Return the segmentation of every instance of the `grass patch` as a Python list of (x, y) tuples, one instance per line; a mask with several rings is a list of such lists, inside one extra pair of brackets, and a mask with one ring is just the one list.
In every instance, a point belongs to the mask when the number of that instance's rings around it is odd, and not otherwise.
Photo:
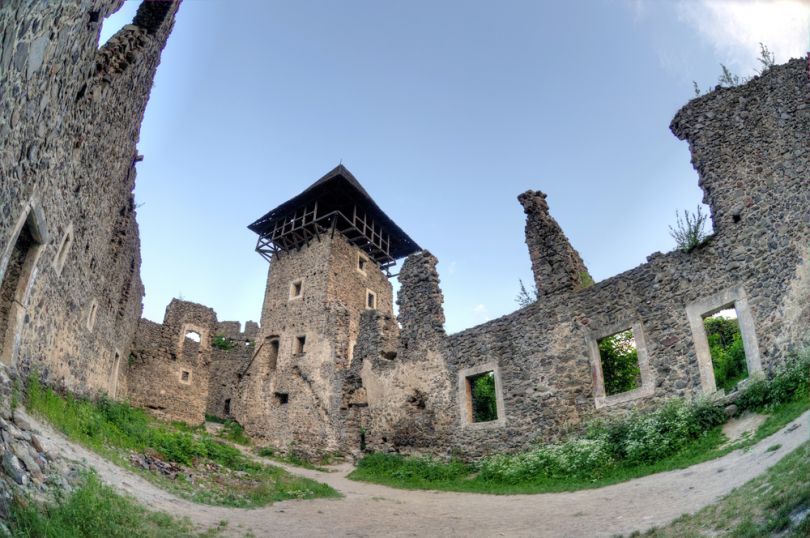
[(778, 535), (793, 538), (810, 536), (810, 491), (810, 442), (806, 442), (761, 476), (736, 489), (719, 502), (705, 508), (693, 515), (682, 516), (666, 527), (653, 529), (643, 534), (635, 533), (631, 536), (643, 536), (655, 538), (684, 538), (710, 536), (720, 536), (732, 538), (749, 538)]
[[(120, 465), (136, 472), (162, 487), (192, 501), (216, 505), (243, 507), (261, 506), (280, 500), (339, 496), (330, 486), (307, 479), (293, 476), (280, 468), (256, 463), (246, 457), (237, 449), (206, 434), (203, 429), (161, 423), (148, 416), (143, 410), (104, 398), (94, 401), (59, 395), (50, 389), (43, 387), (32, 377), (27, 390), (27, 408), (46, 419), (67, 436)], [(173, 472), (165, 473), (145, 469), (133, 463), (132, 456), (142, 456), (170, 464)]]
[(689, 403), (673, 399), (651, 412), (635, 413), (621, 419), (594, 421), (581, 433), (560, 444), (539, 445), (525, 453), (492, 455), (475, 464), (387, 454), (371, 454), (363, 458), (348, 478), (407, 489), (426, 489), (504, 494), (514, 494), (568, 491), (604, 486), (655, 473), (679, 469), (722, 456), (736, 449), (745, 448), (778, 431), (810, 407), (807, 384), (810, 373), (810, 354), (790, 360), (770, 381), (754, 381), (738, 401), (742, 410), (766, 413), (770, 415), (752, 436), (730, 444), (721, 430), (726, 418), (722, 410), (709, 402), (701, 401)]
[(58, 495), (54, 503), (40, 503), (18, 497), (12, 505), (7, 522), (11, 530), (9, 536), (15, 538), (29, 537), (54, 538), (75, 537), (98, 538), (129, 538), (134, 536), (148, 538), (160, 538), (168, 536), (183, 538), (188, 537), (219, 536), (218, 528), (201, 534), (196, 532), (189, 521), (175, 519), (164, 513), (148, 511), (129, 498), (119, 495), (111, 488), (101, 483), (95, 474), (89, 473), (85, 476), (83, 484), (69, 495)]
[(273, 447), (261, 447), (254, 450), (258, 456), (274, 460), (275, 461), (303, 468), (323, 472), (330, 472), (330, 470), (322, 466), (335, 463), (338, 456), (329, 454), (323, 455), (317, 464), (296, 453), (292, 452), (285, 455), (279, 454)]
[(251, 445), (251, 439), (244, 433), (244, 429), (238, 422), (231, 420), (224, 420), (222, 430), (218, 433), (218, 437), (245, 446)]

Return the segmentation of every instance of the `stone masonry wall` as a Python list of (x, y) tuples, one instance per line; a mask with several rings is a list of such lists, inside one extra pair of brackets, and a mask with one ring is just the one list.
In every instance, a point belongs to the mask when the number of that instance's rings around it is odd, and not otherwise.
[(106, 392), (115, 395), (125, 389), (122, 362), (128, 354), (141, 310), (143, 287), (139, 274), (141, 260), (133, 194), (139, 129), (161, 53), (171, 30), (179, 2), (144, 2), (135, 20), (99, 48), (98, 41), (102, 20), (121, 6), (123, 0), (40, 1), (26, 0), (0, 3), (0, 209), (0, 356), (5, 364), (17, 366), (24, 375), (36, 369), (47, 382), (80, 393)]
[[(416, 301), (414, 306), (400, 305), (401, 338), (394, 361), (382, 356), (379, 344), (383, 323), (368, 319), (356, 348), (363, 352), (363, 385), (368, 395), (368, 436), (372, 448), (462, 455), (473, 459), (492, 452), (521, 450), (536, 440), (552, 440), (592, 417), (625, 412), (675, 396), (691, 398), (714, 390), (689, 313), (703, 315), (732, 303), (739, 311), (750, 371), (760, 367), (765, 375), (797, 349), (810, 330), (810, 103), (806, 60), (792, 60), (739, 87), (718, 90), (690, 102), (677, 114), (670, 127), (677, 136), (688, 141), (715, 227), (714, 236), (693, 251), (650, 255), (647, 263), (589, 287), (554, 286), (550, 294), (540, 286), (556, 277), (538, 279), (541, 300), (517, 312), (442, 339), (438, 277), (424, 252), (406, 261), (401, 276), (400, 300)], [(604, 395), (596, 339), (630, 328), (635, 332), (642, 372), (641, 387), (626, 394)], [(495, 371), (499, 420), (475, 424), (469, 420), (465, 377), (484, 371)], [(532, 212), (527, 212), (527, 241), (531, 251), (537, 243)], [(554, 250), (576, 252), (557, 233)], [(416, 428), (403, 417), (410, 415), (425, 420)], [(424, 345), (404, 345), (411, 333)], [(579, 267), (578, 256), (570, 258), (567, 268)], [(541, 259), (546, 251), (541, 249), (531, 259)]]
[[(211, 342), (218, 325), (215, 312), (211, 309), (195, 303), (174, 299), (167, 307), (162, 325), (143, 319), (139, 323), (126, 373), (128, 384), (127, 396), (132, 404), (146, 409), (162, 420), (181, 421), (190, 424), (199, 424), (203, 422), (208, 402), (209, 374), (213, 354)], [(199, 335), (199, 343), (186, 336), (190, 331)]]
[(240, 332), (239, 322), (220, 322), (215, 331), (214, 337), (220, 336), (226, 339), (232, 347), (228, 349), (219, 349), (215, 347), (212, 350), (212, 360), (209, 370), (209, 382), (206, 414), (224, 419), (233, 419), (232, 408), (237, 398), (238, 388), (241, 374), (248, 365), (256, 349), (255, 343), (259, 333), (259, 325), (253, 322), (246, 323), (244, 332)]
[[(360, 314), (366, 310), (367, 289), (376, 294), (377, 310), (392, 315), (392, 285), (371, 261), (363, 273), (357, 270), (358, 249), (352, 246), (338, 233), (333, 237), (325, 236), (298, 251), (274, 257), (270, 265), (261, 324), (261, 335), (257, 342), (256, 351), (241, 380), (234, 416), (259, 443), (272, 445), (281, 450), (313, 454), (343, 450), (347, 442), (345, 435), (348, 417), (343, 388), (350, 370), (350, 348), (359, 328)], [(291, 298), (291, 283), (303, 278), (301, 297)], [(306, 337), (304, 353), (296, 353), (296, 338)], [(355, 419), (350, 429), (355, 433), (358, 427)], [(357, 440), (353, 433), (351, 442), (356, 448)], [(277, 353), (272, 345), (274, 341), (278, 342)]]

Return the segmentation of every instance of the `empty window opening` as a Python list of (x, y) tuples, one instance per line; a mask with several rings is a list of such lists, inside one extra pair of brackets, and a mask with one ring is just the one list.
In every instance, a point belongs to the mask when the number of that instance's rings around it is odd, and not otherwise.
[[(26, 310), (27, 293), (35, 264), (42, 246), (41, 236), (38, 232), (32, 211), (28, 215), (10, 251), (8, 261), (0, 283), (0, 356), (5, 364), (11, 364), (13, 357), (13, 349), (16, 336), (21, 327)], [(4, 253), (0, 250), (0, 256)]]
[(303, 280), (299, 279), (291, 283), (290, 290), (289, 299), (296, 299), (302, 297), (303, 289)]
[(275, 391), (274, 396), (278, 404), (284, 405), (288, 404), (289, 400), (289, 396), (288, 393), (284, 393), (276, 392)]
[(194, 331), (187, 331), (185, 334), (185, 339), (188, 340), (192, 341), (196, 343), (200, 343), (201, 341), (201, 336), (198, 332)]
[(702, 317), (711, 357), (716, 389), (731, 392), (735, 389), (738, 383), (748, 377), (748, 371), (746, 357), (736, 309), (733, 304), (715, 313)]
[(224, 414), (226, 415), (230, 415), (231, 411), (231, 399), (226, 399), (224, 403)]
[(112, 399), (116, 397), (121, 358), (120, 352), (115, 352), (113, 367), (111, 372), (110, 395)]
[(366, 275), (366, 269), (369, 262), (368, 258), (364, 255), (362, 254), (358, 254), (357, 266), (357, 270), (362, 273)]
[(184, 384), (190, 384), (191, 382), (191, 372), (187, 370), (181, 370), (180, 375), (180, 382)]
[(597, 340), (604, 384), (605, 394), (609, 396), (631, 391), (641, 387), (641, 373), (638, 356), (638, 350), (632, 329), (628, 329)]
[(306, 340), (306, 336), (299, 336), (295, 338), (294, 347), (294, 354), (297, 355), (303, 354), (305, 351)]
[(377, 305), (377, 298), (375, 293), (371, 290), (367, 290), (366, 295), (366, 309), (376, 309)]
[(87, 330), (92, 331), (95, 325), (97, 314), (98, 306), (97, 301), (93, 300), (90, 307), (88, 314), (87, 321)]
[[(102, 22), (102, 26), (100, 30), (98, 43), (99, 47), (103, 46), (109, 39), (125, 26), (131, 24), (141, 2), (125, 2), (118, 11), (107, 16)], [(91, 10), (88, 14), (88, 24), (98, 24), (100, 17), (100, 12)]]
[(269, 337), (266, 341), (268, 345), (268, 351), (267, 349), (268, 359), (267, 361), (268, 365), (268, 371), (275, 371), (279, 354), (280, 344), (278, 337)]
[(53, 265), (57, 274), (61, 274), (69, 252), (73, 242), (73, 229), (71, 223), (68, 227), (60, 243)]
[(468, 417), (470, 421), (474, 423), (494, 421), (498, 419), (497, 404), (495, 381), (495, 374), (493, 370), (466, 377), (468, 403)]

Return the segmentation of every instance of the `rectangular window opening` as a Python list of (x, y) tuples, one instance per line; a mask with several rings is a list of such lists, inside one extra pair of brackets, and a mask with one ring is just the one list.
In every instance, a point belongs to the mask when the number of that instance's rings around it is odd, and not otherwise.
[(487, 422), (498, 420), (497, 402), (494, 371), (487, 371), (466, 378), (468, 403), (468, 417), (470, 421), (474, 423)]
[(278, 357), (280, 346), (279, 340), (277, 336), (268, 338), (269, 343), (268, 356), (268, 367), (269, 371), (275, 371), (277, 364)]
[(357, 268), (361, 273), (365, 274), (366, 272), (366, 268), (368, 264), (368, 258), (367, 258), (362, 254), (358, 254)]
[(715, 312), (703, 315), (703, 323), (711, 357), (716, 389), (729, 393), (737, 389), (737, 384), (747, 378), (749, 374), (745, 352), (736, 309), (733, 303)]
[(290, 288), (290, 293), (289, 298), (294, 299), (302, 297), (303, 289), (303, 280), (299, 279), (292, 282)]
[(624, 330), (597, 340), (602, 371), (605, 392), (607, 396), (628, 392), (640, 388), (642, 384), (641, 379), (641, 373), (636, 342), (632, 329)]
[(280, 405), (284, 405), (288, 404), (289, 400), (289, 393), (284, 393), (276, 392), (275, 391), (274, 396), (276, 400)]
[(366, 300), (366, 308), (372, 310), (377, 308), (376, 294), (372, 291), (367, 289)]
[(306, 336), (299, 336), (295, 338), (295, 342), (294, 355), (302, 355), (305, 351), (306, 340)]
[(190, 380), (191, 372), (186, 370), (181, 370), (180, 377), (180, 381), (185, 384), (190, 384)]

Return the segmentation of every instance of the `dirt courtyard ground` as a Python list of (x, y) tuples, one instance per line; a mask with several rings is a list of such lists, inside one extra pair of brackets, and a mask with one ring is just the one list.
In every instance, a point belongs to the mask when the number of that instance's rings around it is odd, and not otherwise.
[[(260, 509), (240, 509), (200, 505), (178, 498), (130, 472), (116, 466), (90, 451), (67, 440), (42, 421), (31, 418), (32, 425), (42, 432), (47, 448), (74, 460), (85, 460), (97, 470), (102, 480), (153, 509), (188, 518), (201, 527), (212, 527), (227, 520), (226, 536), (242, 536), (249, 531), (258, 537), (308, 537), (319, 536), (384, 537), (425, 536), (462, 537), (478, 536), (589, 537), (611, 536), (663, 525), (682, 514), (695, 512), (765, 471), (809, 438), (810, 412), (806, 412), (785, 428), (745, 451), (739, 450), (720, 458), (682, 470), (662, 473), (603, 488), (567, 493), (503, 496), (460, 493), (399, 490), (377, 485), (355, 482), (344, 478), (351, 470), (350, 464), (339, 467), (337, 472), (327, 473), (284, 466), (289, 472), (327, 483), (342, 493), (344, 498), (280, 502)], [(782, 447), (772, 451), (766, 449), (778, 444)]]

